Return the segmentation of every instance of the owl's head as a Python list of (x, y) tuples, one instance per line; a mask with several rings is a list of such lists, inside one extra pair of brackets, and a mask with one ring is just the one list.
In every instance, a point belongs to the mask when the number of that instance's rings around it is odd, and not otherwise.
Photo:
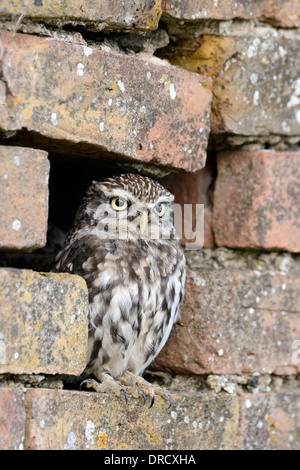
[(94, 233), (100, 238), (106, 238), (135, 239), (139, 238), (156, 240), (161, 239), (173, 239), (175, 235), (173, 220), (173, 210), (174, 196), (159, 183), (149, 178), (136, 174), (127, 173), (111, 177), (98, 182), (94, 181), (88, 190), (80, 211), (85, 211), (85, 223), (90, 222), (90, 226), (94, 226)]

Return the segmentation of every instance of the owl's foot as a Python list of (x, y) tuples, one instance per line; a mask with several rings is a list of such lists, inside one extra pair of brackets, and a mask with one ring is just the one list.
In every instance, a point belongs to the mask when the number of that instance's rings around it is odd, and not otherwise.
[(92, 389), (99, 393), (112, 393), (119, 398), (124, 393), (126, 404), (128, 401), (128, 395), (125, 389), (120, 387), (120, 383), (107, 373), (103, 372), (99, 373), (99, 378), (101, 381), (101, 383), (93, 379), (87, 379), (83, 380), (80, 384), (80, 389), (82, 389), (82, 385), (88, 389)]
[(170, 408), (172, 404), (172, 398), (169, 392), (162, 387), (156, 386), (151, 384), (141, 377), (136, 375), (129, 371), (125, 371), (122, 376), (118, 377), (118, 381), (125, 386), (125, 389), (130, 391), (131, 395), (133, 390), (138, 390), (141, 395), (143, 396), (145, 405), (147, 395), (151, 398), (150, 408), (152, 407), (155, 401), (155, 396), (160, 396), (164, 398), (169, 404), (168, 408)]
[(102, 382), (100, 383), (93, 379), (86, 379), (81, 382), (80, 389), (84, 386), (89, 389), (92, 389), (99, 393), (112, 393), (119, 398), (123, 393), (127, 404), (129, 395), (135, 398), (142, 396), (145, 405), (147, 396), (151, 398), (150, 407), (151, 408), (155, 401), (155, 396), (162, 396), (169, 404), (168, 409), (172, 404), (172, 399), (170, 394), (165, 389), (158, 386), (154, 386), (141, 377), (134, 374), (128, 371), (127, 371), (116, 380), (106, 372), (99, 373), (97, 378)]

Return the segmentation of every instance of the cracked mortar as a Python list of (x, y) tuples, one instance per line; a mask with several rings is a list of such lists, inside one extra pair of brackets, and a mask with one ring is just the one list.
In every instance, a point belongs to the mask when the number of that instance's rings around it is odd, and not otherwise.
[(192, 251), (186, 251), (186, 257), (188, 266), (195, 271), (200, 271), (203, 269), (222, 269), (226, 268), (239, 269), (248, 269), (262, 271), (278, 271), (284, 273), (300, 273), (300, 255), (291, 253), (273, 252), (265, 252), (230, 249), (222, 247), (214, 249), (204, 249)]
[(283, 377), (270, 374), (262, 375), (230, 375), (226, 374), (216, 375), (189, 375), (176, 373), (176, 375), (167, 372), (153, 371), (146, 371), (146, 378), (153, 383), (163, 386), (172, 391), (183, 392), (200, 392), (212, 390), (216, 393), (225, 392), (232, 394), (242, 395), (249, 392), (254, 394), (263, 393), (277, 392), (281, 391), (287, 393), (290, 391), (300, 390), (300, 376), (289, 376)]

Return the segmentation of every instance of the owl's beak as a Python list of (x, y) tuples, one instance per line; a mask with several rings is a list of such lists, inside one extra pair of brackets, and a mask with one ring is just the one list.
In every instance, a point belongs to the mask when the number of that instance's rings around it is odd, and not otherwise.
[(139, 226), (140, 224), (140, 231), (143, 236), (143, 234), (148, 224), (148, 215), (147, 211), (143, 211), (141, 215), (141, 220)]

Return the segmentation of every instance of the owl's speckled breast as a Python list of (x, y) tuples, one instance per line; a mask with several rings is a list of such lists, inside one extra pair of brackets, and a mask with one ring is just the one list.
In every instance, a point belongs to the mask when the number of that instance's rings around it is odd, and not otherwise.
[(107, 242), (107, 252), (102, 261), (98, 258), (97, 266), (99, 275), (89, 284), (88, 280), (91, 303), (90, 363), (89, 368), (105, 367), (114, 376), (120, 375), (124, 370), (128, 369), (135, 373), (141, 373), (154, 358), (163, 346), (178, 315), (180, 305), (183, 295), (183, 290), (185, 275), (184, 258), (178, 243), (175, 239), (172, 244), (161, 241), (136, 243), (127, 241), (114, 242), (114, 250), (109, 249), (111, 244)]

